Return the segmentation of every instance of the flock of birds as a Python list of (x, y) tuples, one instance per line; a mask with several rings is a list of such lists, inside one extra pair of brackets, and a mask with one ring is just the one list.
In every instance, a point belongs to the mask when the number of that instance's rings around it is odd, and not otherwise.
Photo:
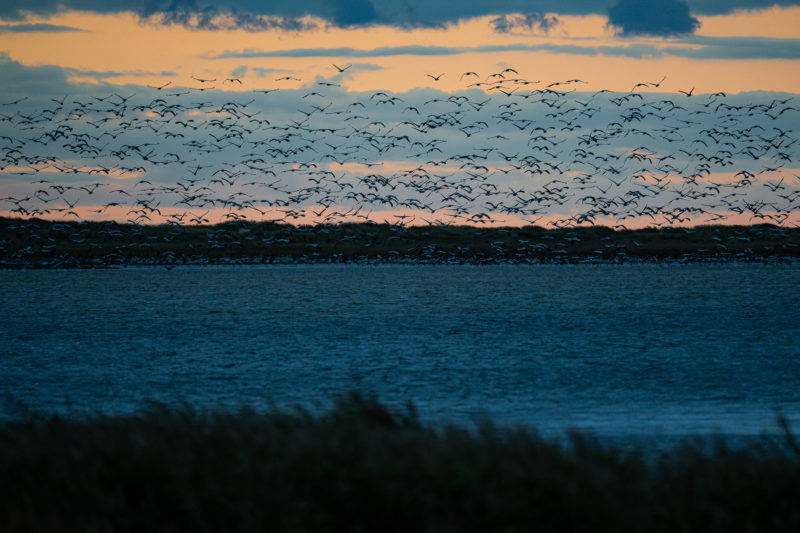
[[(397, 95), (391, 91), (349, 92), (340, 85), (347, 66), (331, 65), (336, 74), (305, 83), (292, 75), (274, 79), (274, 87), (244, 92), (240, 78), (193, 78), (184, 88), (170, 82), (96, 95), (61, 96), (43, 101), (29, 96), (0, 104), (0, 212), (22, 218), (113, 219), (136, 224), (201, 224), (228, 220), (326, 224), (369, 220), (397, 226), (412, 224), (538, 224), (557, 228), (600, 224), (620, 228), (734, 221), (796, 227), (800, 224), (800, 176), (793, 167), (799, 145), (791, 129), (798, 112), (790, 96), (696, 94), (693, 88), (666, 93), (663, 79), (636, 83), (629, 92), (586, 91), (582, 79), (548, 82), (523, 78), (513, 67), (485, 75), (474, 72), (457, 73), (465, 88), (455, 94), (428, 88)], [(427, 74), (433, 85), (448, 73)]]

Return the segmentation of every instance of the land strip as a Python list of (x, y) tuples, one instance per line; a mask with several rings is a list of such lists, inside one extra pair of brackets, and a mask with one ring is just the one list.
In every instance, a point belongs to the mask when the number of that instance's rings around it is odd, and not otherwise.
[(547, 229), (539, 227), (415, 226), (369, 223), (301, 226), (273, 223), (230, 222), (216, 225), (139, 225), (129, 223), (0, 218), (0, 268), (37, 267), (41, 268), (96, 267), (135, 265), (252, 264), (291, 263), (409, 263), (460, 264), (610, 262), (659, 262), (796, 261), (800, 256), (800, 229), (765, 224), (748, 226), (702, 226), (690, 228), (655, 228), (620, 230), (600, 226)]

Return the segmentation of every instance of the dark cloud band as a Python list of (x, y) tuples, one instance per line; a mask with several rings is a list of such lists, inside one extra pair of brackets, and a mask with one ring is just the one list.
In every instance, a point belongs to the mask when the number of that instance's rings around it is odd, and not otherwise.
[[(646, 33), (660, 35), (691, 32), (696, 26), (694, 16), (731, 13), (736, 10), (761, 9), (775, 5), (786, 6), (800, 6), (800, 0), (675, 0), (497, 0), (490, 2), (483, 0), (406, 0), (399, 2), (392, 0), (243, 0), (216, 1), (212, 0), (55, 0), (5, 0), (0, 5), (0, 18), (9, 21), (23, 21), (30, 15), (47, 16), (63, 11), (76, 10), (100, 13), (132, 12), (147, 20), (170, 24), (180, 24), (199, 29), (229, 29), (231, 25), (251, 31), (265, 31), (277, 29), (300, 30), (307, 29), (300, 20), (307, 16), (313, 16), (335, 26), (346, 27), (382, 24), (400, 27), (441, 26), (477, 16), (491, 16), (498, 20), (498, 32), (520, 22), (525, 23), (529, 13), (572, 15), (602, 14), (611, 16), (613, 24), (624, 33)], [(532, 27), (544, 28), (535, 18), (528, 20)], [(226, 17), (225, 25), (218, 22), (220, 17)], [(672, 8), (686, 11), (671, 13)]]
[(22, 23), (18, 24), (0, 24), (0, 33), (23, 33), (46, 32), (58, 33), (63, 32), (81, 32), (86, 31), (81, 29), (68, 26), (55, 25), (44, 23), (35, 23), (31, 24), (27, 23)]
[(321, 48), (299, 48), (284, 50), (257, 50), (229, 51), (213, 57), (213, 59), (287, 57), (338, 57), (361, 58), (407, 55), (428, 56), (448, 56), (469, 53), (490, 53), (522, 51), (527, 52), (545, 52), (595, 56), (599, 55), (631, 57), (635, 58), (669, 56), (699, 59), (800, 59), (800, 39), (790, 39), (751, 37), (713, 37), (691, 36), (670, 41), (668, 45), (658, 46), (647, 44), (613, 45), (592, 45), (527, 44), (491, 45), (471, 47), (453, 47), (416, 45), (362, 49), (347, 47)]

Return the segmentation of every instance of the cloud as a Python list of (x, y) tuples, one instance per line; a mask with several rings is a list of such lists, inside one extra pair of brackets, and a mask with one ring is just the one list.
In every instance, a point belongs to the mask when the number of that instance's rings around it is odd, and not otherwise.
[(559, 24), (558, 18), (552, 15), (545, 15), (541, 13), (530, 13), (526, 14), (501, 15), (493, 19), (488, 23), (493, 27), (495, 32), (504, 33), (515, 31), (532, 32), (534, 28), (543, 33), (548, 33), (550, 29)]
[(106, 71), (88, 70), (62, 67), (63, 72), (70, 78), (91, 78), (97, 80), (105, 80), (110, 78), (127, 77), (143, 77), (160, 76), (173, 77), (177, 74), (172, 71), (153, 71), (137, 70), (115, 71)]
[(358, 49), (350, 47), (318, 48), (299, 48), (284, 50), (255, 50), (249, 49), (239, 52), (228, 51), (213, 57), (213, 59), (242, 58), (287, 57), (382, 57), (402, 55), (421, 55), (426, 56), (453, 55), (462, 53), (469, 49), (456, 47), (414, 45), (405, 45), (407, 46), (381, 47), (370, 49)]
[(686, 0), (690, 8), (693, 13), (704, 15), (720, 15), (742, 10), (755, 10), (766, 9), (775, 6), (787, 7), (800, 5), (799, 0), (727, 0), (723, 1), (717, 0)]
[(332, 21), (339, 26), (355, 26), (366, 25), (377, 21), (377, 13), (375, 7), (370, 0), (338, 0), (332, 2), (333, 14)]
[(159, 2), (147, 4), (145, 9), (133, 8), (144, 20), (165, 25), (181, 25), (192, 29), (213, 30), (241, 29), (246, 31), (255, 32), (275, 30), (292, 31), (303, 31), (317, 28), (319, 24), (307, 17), (315, 17), (335, 26), (344, 27), (362, 26), (377, 22), (377, 13), (371, 0), (304, 0), (292, 1), (280, 0), (267, 3), (242, 0), (222, 4), (207, 2), (197, 2), (190, 0), (177, 0), (169, 3)]
[(0, 6), (0, 18), (7, 20), (24, 20), (31, 16), (51, 16), (57, 13), (72, 10), (86, 11), (104, 14), (126, 12), (134, 13), (147, 22), (165, 25), (181, 25), (192, 29), (213, 30), (241, 29), (254, 32), (275, 30), (304, 31), (317, 26), (306, 17), (315, 17), (333, 25), (343, 27), (362, 26), (378, 22), (379, 16), (372, 0), (274, 0), (267, 2), (259, 0), (236, 0), (220, 2), (212, 0), (122, 0), (111, 1), (105, 0), (6, 0)]
[(759, 37), (726, 37), (692, 36), (680, 41), (689, 44), (702, 45), (698, 48), (682, 48), (675, 50), (669, 47), (665, 50), (668, 54), (698, 59), (800, 59), (800, 39)]
[(7, 100), (12, 100), (21, 97), (29, 98), (32, 100), (55, 94), (69, 94), (73, 95), (83, 92), (84, 85), (71, 83), (67, 78), (78, 71), (51, 65), (37, 66), (27, 66), (10, 58), (6, 53), (0, 52), (0, 77), (3, 81), (2, 96)]
[(254, 50), (250, 49), (239, 52), (228, 51), (213, 57), (213, 59), (248, 58), (301, 57), (348, 57), (352, 58), (369, 57), (387, 57), (403, 55), (430, 56), (448, 56), (469, 53), (490, 53), (512, 51), (539, 51), (587, 55), (622, 55), (634, 57), (641, 57), (647, 55), (662, 55), (658, 48), (650, 45), (594, 46), (541, 44), (537, 45), (518, 44), (490, 45), (471, 47), (457, 47), (414, 45), (360, 49), (348, 47), (324, 48), (300, 48), (284, 50)]
[(640, 35), (670, 36), (693, 33), (700, 25), (699, 20), (691, 15), (689, 7), (684, 0), (617, 0), (619, 1), (608, 10), (609, 25), (613, 27), (623, 36)]
[(348, 71), (354, 70), (369, 71), (374, 71), (383, 70), (384, 67), (373, 63), (355, 62), (357, 63), (352, 63), (351, 67)]
[(529, 44), (519, 43), (504, 45), (489, 45), (470, 47), (455, 47), (414, 45), (360, 49), (349, 47), (321, 48), (299, 48), (283, 50), (260, 50), (226, 51), (211, 59), (297, 57), (346, 57), (351, 58), (388, 57), (402, 55), (435, 56), (447, 56), (471, 53), (491, 53), (516, 51), (598, 56), (619, 56), (635, 58), (669, 56), (699, 59), (795, 59), (800, 57), (800, 39), (765, 38), (759, 37), (726, 37), (689, 36), (682, 38), (676, 38), (661, 46), (650, 44), (590, 45), (558, 44)]
[[(95, 94), (99, 91), (107, 90), (112, 91), (120, 91), (120, 85), (110, 85), (104, 80), (121, 77), (141, 77), (162, 76), (173, 77), (177, 73), (169, 71), (148, 71), (140, 70), (118, 71), (104, 71), (67, 68), (54, 65), (29, 66), (14, 60), (6, 53), (0, 52), (0, 77), (3, 81), (2, 95), (0, 99), (11, 100), (21, 97), (30, 96), (30, 102), (42, 99), (49, 100), (44, 96), (68, 94), (72, 96), (83, 94)], [(94, 83), (83, 83), (88, 80)]]
[[(133, 13), (151, 23), (183, 26), (194, 29), (221, 30), (238, 28), (248, 31), (303, 31), (317, 26), (310, 19), (341, 27), (364, 26), (382, 24), (398, 27), (431, 27), (442, 26), (474, 17), (489, 16), (500, 18), (499, 27), (515, 26), (516, 21), (525, 21), (526, 13), (554, 13), (564, 15), (608, 14), (610, 8), (615, 14), (614, 25), (632, 33), (643, 27), (646, 32), (664, 35), (664, 28), (674, 33), (688, 33), (694, 30), (692, 13), (699, 15), (718, 15), (740, 10), (764, 9), (774, 5), (785, 6), (800, 6), (800, 0), (586, 0), (462, 0), (456, 2), (449, 0), (346, 0), (104, 0), (3, 0), (0, 4), (0, 17), (6, 21), (23, 21), (32, 16), (46, 17), (69, 10), (106, 14), (126, 12)], [(687, 10), (683, 16), (676, 18), (659, 6), (681, 6)], [(531, 27), (540, 27), (534, 14)], [(503, 16), (512, 16), (506, 22)]]
[(300, 48), (281, 50), (259, 50), (247, 49), (240, 52), (228, 51), (212, 57), (212, 59), (293, 57), (301, 58), (312, 57), (347, 57), (351, 58), (382, 57), (389, 57), (403, 55), (428, 56), (448, 56), (469, 53), (490, 53), (512, 51), (544, 51), (588, 55), (623, 55), (637, 57), (654, 54), (661, 55), (656, 47), (649, 45), (595, 46), (538, 44), (532, 45), (519, 43), (506, 45), (490, 45), (471, 47), (461, 47), (410, 45), (364, 49), (358, 49), (350, 47), (320, 48)]
[(276, 69), (260, 67), (254, 67), (250, 70), (259, 78), (262, 78), (269, 74), (277, 72), (282, 72)]
[(55, 25), (44, 23), (23, 23), (19, 24), (0, 24), (0, 33), (4, 33), (8, 32), (19, 33), (48, 32), (85, 32), (85, 30), (68, 26)]
[(195, 10), (183, 7), (167, 10), (150, 11), (139, 14), (143, 21), (159, 25), (170, 26), (182, 26), (190, 29), (212, 31), (241, 29), (250, 32), (260, 32), (273, 30), (290, 31), (302, 31), (314, 29), (318, 26), (315, 22), (298, 18), (282, 17), (241, 12), (223, 12), (211, 6), (202, 10)]

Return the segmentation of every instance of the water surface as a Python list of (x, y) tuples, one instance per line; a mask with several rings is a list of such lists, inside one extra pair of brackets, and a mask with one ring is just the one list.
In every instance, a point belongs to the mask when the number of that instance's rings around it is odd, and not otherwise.
[(337, 393), (355, 389), (374, 393), (393, 406), (412, 401), (427, 419), (462, 423), (487, 414), (499, 423), (532, 425), (547, 433), (575, 426), (608, 435), (722, 433), (745, 435), (777, 431), (774, 412), (781, 411), (798, 427), (800, 415), (800, 266), (751, 264), (679, 265), (639, 265), (374, 266), (336, 265), (156, 269), (1, 271), (0, 289), (5, 311), (0, 316), (0, 382), (9, 414), (15, 402), (43, 410), (128, 412), (152, 401), (218, 408), (327, 404)]

